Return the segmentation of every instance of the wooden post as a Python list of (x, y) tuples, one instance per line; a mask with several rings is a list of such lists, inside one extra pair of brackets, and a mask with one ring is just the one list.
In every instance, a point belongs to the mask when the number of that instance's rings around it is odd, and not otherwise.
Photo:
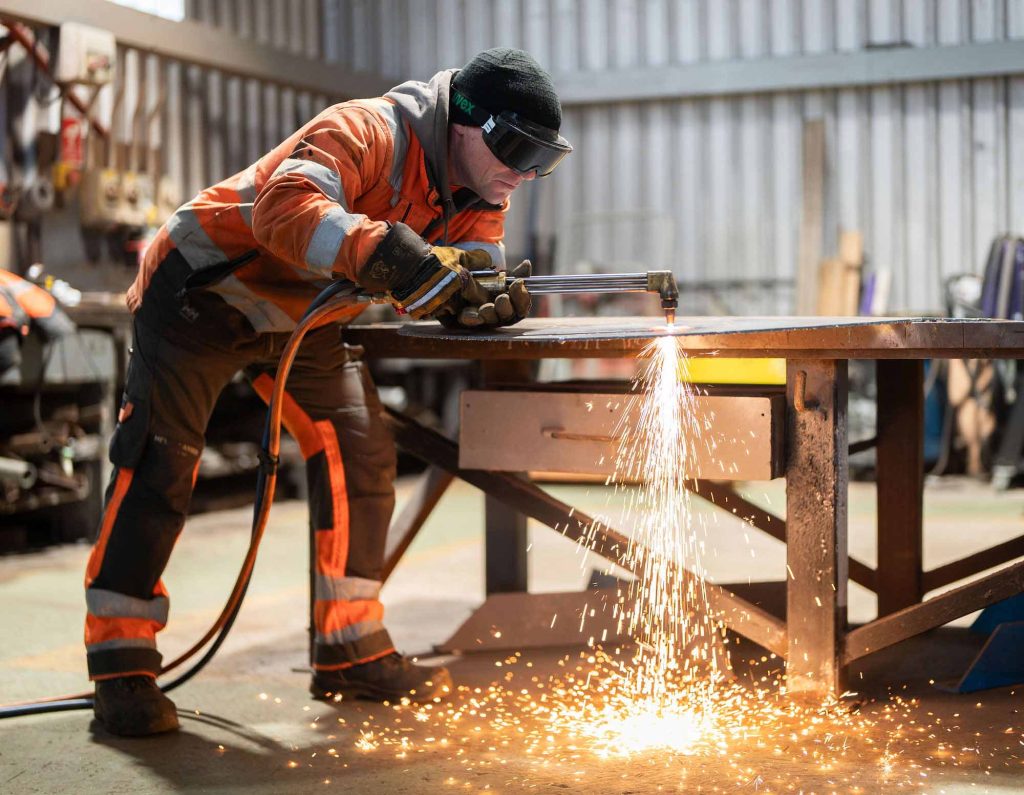
[(787, 365), (787, 422), (788, 456), (786, 469), (787, 487), (787, 629), (788, 633), (787, 686), (791, 693), (819, 699), (842, 691), (842, 636), (846, 623), (848, 567), (847, 548), (847, 364), (845, 360), (788, 360)]
[(877, 398), (877, 536), (878, 556), (877, 571), (878, 617), (883, 616), (920, 602), (922, 597), (923, 454), (924, 399), (923, 392), (923, 362), (919, 360), (880, 360), (876, 362)]
[[(485, 495), (485, 594), (528, 591), (527, 519), (525, 515), (510, 510), (500, 501)], [(531, 362), (523, 360), (506, 361), (481, 361), (480, 366), (481, 387), (528, 383), (533, 380), (533, 367)]]
[(802, 203), (797, 270), (797, 314), (808, 315), (815, 313), (818, 301), (818, 266), (823, 254), (824, 175), (825, 165), (825, 127), (822, 119), (804, 121), (802, 140)]

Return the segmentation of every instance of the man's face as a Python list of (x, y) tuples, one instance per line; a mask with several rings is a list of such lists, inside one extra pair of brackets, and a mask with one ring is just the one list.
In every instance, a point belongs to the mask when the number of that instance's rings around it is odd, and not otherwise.
[(490, 204), (501, 204), (522, 182), (534, 179), (536, 175), (534, 171), (524, 176), (506, 166), (492, 154), (483, 139), (483, 132), (481, 128), (453, 124), (450, 133), (450, 171), (452, 182), (469, 188)]

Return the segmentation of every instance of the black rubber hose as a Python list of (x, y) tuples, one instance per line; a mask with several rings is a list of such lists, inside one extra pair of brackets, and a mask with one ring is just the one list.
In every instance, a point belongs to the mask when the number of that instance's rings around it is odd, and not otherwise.
[(79, 698), (45, 702), (30, 702), (20, 705), (13, 705), (0, 707), (0, 719), (55, 712), (89, 709), (93, 707), (93, 698)]

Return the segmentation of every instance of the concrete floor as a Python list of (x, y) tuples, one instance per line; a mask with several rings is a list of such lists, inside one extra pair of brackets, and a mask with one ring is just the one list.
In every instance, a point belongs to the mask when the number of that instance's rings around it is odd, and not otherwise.
[[(963, 629), (944, 630), (868, 658), (850, 675), (853, 712), (805, 710), (760, 722), (766, 697), (733, 705), (735, 725), (723, 745), (646, 750), (624, 757), (606, 757), (576, 727), (554, 729), (529, 711), (550, 676), (563, 676), (581, 662), (578, 650), (468, 655), (446, 661), (460, 687), (444, 714), (358, 702), (324, 706), (307, 698), (305, 505), (283, 501), (275, 507), (244, 608), (227, 643), (207, 669), (174, 693), (184, 728), (175, 735), (133, 742), (107, 736), (84, 711), (0, 721), (0, 792), (298, 792), (339, 789), (349, 792), (509, 791), (559, 789), (629, 793), (668, 791), (1024, 792), (1024, 686), (958, 696), (936, 690), (929, 682), (957, 677), (981, 643)], [(83, 603), (81, 583), (88, 548), (72, 546), (0, 558), (0, 704), (86, 688), (81, 640)], [(465, 619), (482, 600), (482, 496), (469, 486), (453, 486), (385, 588), (386, 620), (401, 650), (426, 655)], [(165, 578), (172, 595), (172, 617), (161, 643), (166, 660), (186, 648), (212, 622), (227, 594), (248, 540), (249, 508), (198, 515), (188, 523)], [(968, 480), (945, 480), (928, 486), (926, 564), (927, 568), (1020, 534), (1024, 497), (1019, 491), (1000, 494)], [(708, 516), (706, 569), (717, 582), (784, 579), (784, 545), (695, 503)], [(532, 527), (530, 558), (531, 591), (579, 590), (601, 563), (546, 528)], [(868, 484), (851, 485), (850, 552), (873, 565), (873, 488)], [(780, 666), (742, 643), (734, 652), (739, 684), (771, 680)], [(617, 515), (600, 487), (558, 486), (556, 495), (588, 511)], [(748, 488), (748, 497), (781, 513), (785, 502), (781, 482)], [(851, 585), (850, 620), (873, 618), (873, 596)], [(410, 482), (402, 480), (399, 499), (409, 494)]]

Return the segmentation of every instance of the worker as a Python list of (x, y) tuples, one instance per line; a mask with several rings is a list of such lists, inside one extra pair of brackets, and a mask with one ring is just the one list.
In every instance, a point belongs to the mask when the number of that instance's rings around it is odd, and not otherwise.
[[(528, 261), (509, 272), (509, 291), (489, 300), (468, 273), (481, 268), (505, 269), (503, 230), (509, 195), (522, 183), (548, 174), (572, 148), (560, 134), (561, 107), (549, 76), (525, 51), (499, 48), (481, 52), (459, 70), (440, 71), (427, 82), (407, 81), (379, 98), (346, 101), (324, 111), (247, 169), (203, 191), (175, 212), (149, 245), (126, 300), (134, 317), (133, 349), (110, 456), (114, 465), (100, 530), (86, 569), (86, 641), (89, 676), (95, 683), (95, 716), (107, 730), (118, 735), (149, 735), (178, 728), (175, 706), (154, 683), (162, 665), (155, 638), (168, 619), (168, 594), (161, 577), (188, 511), (210, 414), (218, 395), (241, 369), (264, 400), (269, 397), (279, 354), (310, 301), (333, 279), (349, 279), (372, 293), (385, 293), (401, 313), (464, 327), (510, 325), (528, 313), (531, 300), (523, 282), (510, 277), (529, 273)], [(452, 678), (444, 668), (417, 665), (397, 652), (385, 626), (379, 594), (386, 535), (394, 504), (395, 451), (375, 388), (356, 348), (343, 344), (336, 325), (308, 334), (289, 377), (283, 419), (306, 461), (311, 529), (315, 538), (312, 696), (326, 700), (338, 694), (381, 699), (431, 700), (449, 690)]]

